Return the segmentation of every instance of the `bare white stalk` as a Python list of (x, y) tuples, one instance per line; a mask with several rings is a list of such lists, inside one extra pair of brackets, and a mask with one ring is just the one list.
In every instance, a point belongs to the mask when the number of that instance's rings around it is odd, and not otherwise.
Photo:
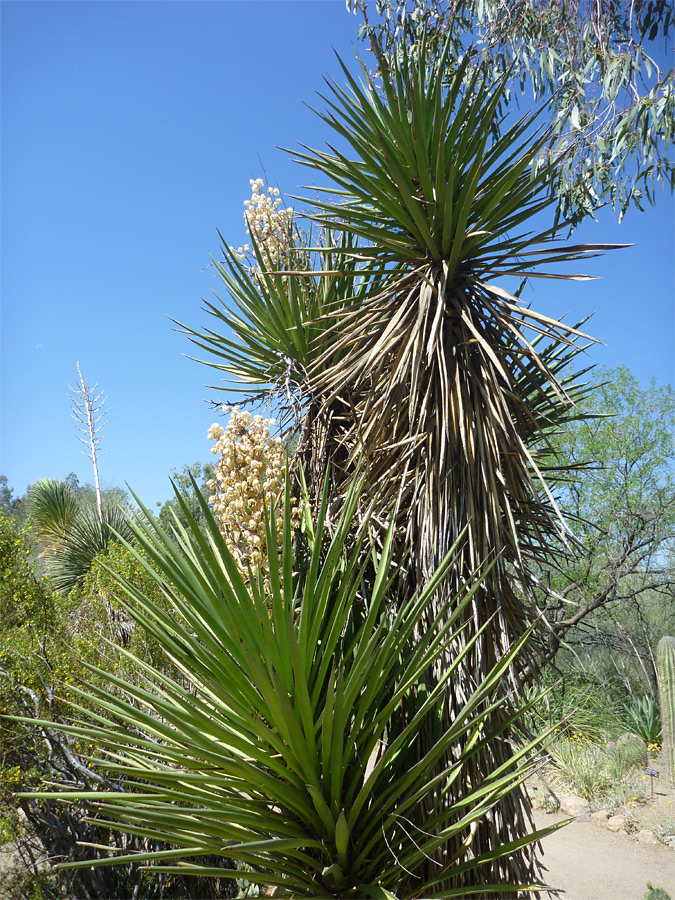
[(102, 522), (102, 510), (101, 493), (98, 469), (98, 460), (100, 444), (106, 434), (100, 434), (101, 429), (108, 423), (106, 405), (107, 400), (102, 390), (97, 394), (98, 382), (92, 386), (83, 378), (78, 361), (77, 365), (78, 381), (76, 388), (69, 387), (71, 394), (71, 412), (78, 431), (82, 435), (78, 439), (86, 446), (84, 452), (93, 463), (96, 499), (99, 518)]

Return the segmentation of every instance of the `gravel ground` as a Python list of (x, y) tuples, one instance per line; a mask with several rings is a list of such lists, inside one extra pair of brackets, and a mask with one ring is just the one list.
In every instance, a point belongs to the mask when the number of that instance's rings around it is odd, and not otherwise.
[[(662, 845), (652, 846), (640, 844), (625, 833), (611, 833), (589, 822), (573, 822), (558, 830), (543, 840), (544, 864), (547, 868), (546, 879), (548, 884), (561, 890), (563, 900), (643, 900), (646, 891), (647, 881), (666, 890), (675, 899), (675, 850)], [(534, 817), (537, 827), (542, 828), (566, 817), (537, 810)], [(545, 899), (555, 895), (545, 894)]]

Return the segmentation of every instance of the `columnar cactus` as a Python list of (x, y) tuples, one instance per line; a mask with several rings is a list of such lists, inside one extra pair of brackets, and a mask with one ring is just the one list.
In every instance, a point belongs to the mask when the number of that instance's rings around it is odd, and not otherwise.
[(661, 639), (657, 648), (657, 666), (662, 725), (662, 737), (667, 773), (671, 786), (675, 787), (675, 638), (667, 636)]

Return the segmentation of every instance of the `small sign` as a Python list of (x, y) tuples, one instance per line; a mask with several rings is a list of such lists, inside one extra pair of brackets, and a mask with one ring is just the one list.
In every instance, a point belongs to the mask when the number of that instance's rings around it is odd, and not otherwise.
[(660, 775), (659, 771), (649, 767), (645, 767), (644, 770), (645, 775), (647, 775), (658, 778)]

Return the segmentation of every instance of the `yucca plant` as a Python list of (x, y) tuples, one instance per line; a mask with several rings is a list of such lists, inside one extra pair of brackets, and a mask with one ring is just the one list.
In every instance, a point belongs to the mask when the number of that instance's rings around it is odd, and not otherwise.
[[(296, 226), (293, 233), (295, 244), (289, 247), (288, 254), (281, 269), (277, 260), (270, 260), (264, 242), (251, 233), (251, 260), (242, 259), (222, 240), (223, 258), (212, 262), (227, 291), (227, 298), (205, 303), (206, 311), (215, 319), (218, 330), (208, 329), (201, 332), (177, 322), (198, 347), (210, 354), (204, 363), (235, 378), (229, 386), (233, 393), (243, 394), (245, 400), (251, 400), (251, 385), (257, 385), (262, 395), (272, 396), (286, 420), (297, 424), (298, 413), (309, 398), (308, 372), (326, 345), (330, 325), (335, 325), (343, 308), (360, 298), (366, 283), (355, 284), (352, 271), (342, 269), (342, 252), (355, 246), (355, 239), (348, 234), (334, 236), (330, 231), (302, 234)], [(323, 241), (320, 254), (312, 254), (309, 247), (313, 237)]]
[[(385, 497), (404, 496), (416, 514), (408, 519), (408, 540), (415, 548), (420, 573), (432, 570), (467, 523), (471, 537), (465, 550), (469, 570), (492, 552), (501, 558), (494, 575), (501, 580), (507, 563), (521, 569), (524, 551), (535, 553), (565, 526), (556, 518), (553, 497), (536, 465), (533, 448), (544, 443), (547, 432), (569, 414), (576, 385), (556, 364), (562, 354), (568, 363), (587, 338), (578, 330), (534, 312), (494, 281), (505, 276), (583, 279), (587, 276), (541, 273), (540, 266), (572, 260), (603, 248), (599, 245), (559, 248), (552, 227), (532, 234), (530, 220), (550, 205), (549, 188), (557, 162), (542, 159), (547, 136), (532, 136), (534, 117), (524, 117), (491, 142), (491, 125), (501, 98), (501, 87), (467, 77), (467, 62), (458, 63), (447, 85), (447, 56), (428, 63), (423, 52), (414, 61), (389, 64), (378, 54), (382, 82), (378, 86), (365, 70), (361, 87), (343, 66), (349, 91), (332, 82), (324, 119), (355, 155), (312, 150), (296, 158), (330, 177), (340, 188), (315, 217), (326, 226), (360, 237), (360, 246), (342, 256), (372, 261), (379, 275), (376, 285), (333, 326), (330, 348), (309, 370), (311, 389), (327, 399), (348, 397), (354, 411), (351, 436), (342, 439), (357, 457), (367, 453), (369, 478)], [(503, 606), (513, 593), (504, 582)]]
[(127, 515), (118, 504), (105, 499), (99, 511), (97, 506), (81, 506), (68, 484), (51, 479), (42, 479), (31, 486), (29, 497), (29, 511), (30, 519), (36, 528), (47, 572), (56, 590), (65, 595), (76, 586), (82, 584), (97, 554), (106, 549), (110, 542), (130, 535)]
[[(611, 245), (559, 245), (556, 230), (537, 224), (550, 205), (559, 161), (547, 156), (547, 135), (537, 131), (534, 115), (493, 128), (503, 97), (501, 83), (489, 84), (470, 71), (468, 62), (421, 50), (415, 58), (388, 61), (373, 42), (379, 74), (372, 76), (364, 65), (360, 82), (343, 66), (346, 88), (331, 80), (322, 118), (338, 139), (327, 151), (304, 148), (295, 158), (318, 174), (328, 196), (310, 214), (330, 243), (329, 254), (318, 241), (308, 270), (270, 271), (249, 297), (234, 280), (235, 262), (222, 275), (239, 310), (236, 316), (224, 309), (210, 309), (234, 330), (234, 340), (216, 332), (191, 337), (222, 360), (205, 360), (247, 383), (247, 388), (278, 396), (286, 372), (303, 371), (291, 384), (305, 414), (298, 453), (308, 475), (310, 496), (317, 498), (330, 464), (334, 497), (339, 501), (355, 478), (364, 478), (363, 501), (376, 506), (373, 522), (394, 522), (393, 554), (398, 566), (392, 593), (402, 605), (426, 585), (461, 534), (465, 534), (444, 587), (429, 599), (425, 628), (433, 625), (486, 558), (494, 564), (459, 615), (465, 626), (453, 651), (464, 654), (445, 693), (443, 721), (447, 727), (497, 664), (526, 633), (536, 612), (529, 595), (536, 561), (563, 544), (566, 532), (541, 460), (556, 470), (548, 435), (574, 413), (574, 400), (588, 391), (571, 365), (590, 340), (581, 330), (536, 312), (521, 301), (521, 287), (533, 278), (587, 278), (541, 269), (592, 256)], [(523, 791), (513, 793), (478, 823), (471, 849), (479, 856), (526, 833), (530, 807)], [(538, 870), (529, 846), (465, 876), (465, 888), (482, 880), (530, 881)], [(506, 739), (484, 744), (466, 763), (473, 785), (505, 766), (511, 750)], [(508, 672), (513, 684), (536, 669), (536, 631), (519, 665)], [(298, 317), (287, 287), (305, 278), (311, 304)], [(459, 799), (451, 790), (422, 816), (432, 820)], [(301, 359), (293, 354), (291, 334), (312, 332)], [(285, 335), (285, 371), (281, 366), (281, 347), (268, 344), (268, 334)], [(420, 732), (420, 754), (435, 745), (436, 731)], [(415, 873), (423, 881), (438, 864), (424, 857)], [(441, 676), (442, 665), (427, 674), (432, 693)], [(502, 729), (500, 710), (492, 714), (495, 731)], [(501, 283), (506, 276), (518, 279), (509, 291)], [(261, 268), (275, 269), (261, 254)], [(451, 752), (463, 754), (463, 738)]]
[(68, 483), (52, 479), (42, 479), (30, 486), (28, 497), (31, 521), (37, 530), (40, 543), (47, 552), (52, 548), (59, 545), (77, 517), (79, 510), (77, 499)]
[(55, 588), (63, 594), (67, 594), (75, 587), (82, 584), (93, 563), (95, 557), (113, 542), (118, 541), (121, 537), (130, 537), (127, 517), (123, 508), (116, 504), (103, 501), (100, 515), (95, 507), (81, 509), (61, 541), (48, 553), (48, 573)]
[[(128, 681), (89, 665), (96, 678), (83, 689), (82, 719), (62, 728), (99, 749), (91, 764), (124, 781), (125, 791), (53, 791), (48, 797), (89, 803), (98, 824), (155, 841), (167, 841), (177, 849), (97, 859), (96, 866), (144, 862), (156, 871), (222, 876), (222, 868), (210, 868), (199, 859), (214, 854), (237, 860), (247, 880), (275, 886), (278, 897), (466, 897), (465, 888), (448, 889), (444, 884), (540, 838), (545, 832), (525, 835), (480, 854), (473, 852), (473, 837), (480, 819), (526, 777), (532, 745), (510, 750), (508, 760), (477, 783), (466, 777), (472, 758), (501, 738), (514, 708), (496, 732), (491, 730), (491, 711), (505, 701), (497, 687), (525, 639), (487, 673), (478, 690), (470, 691), (450, 726), (440, 726), (445, 693), (479, 636), (468, 636), (430, 692), (425, 675), (458, 644), (461, 611), (471, 604), (486, 572), (478, 574), (459, 595), (446, 598), (436, 627), (419, 632), (424, 610), (454, 564), (455, 547), (425, 587), (397, 608), (390, 601), (393, 527), (379, 552), (370, 543), (367, 517), (355, 543), (350, 538), (362, 486), (351, 486), (329, 541), (324, 536), (330, 498), (326, 487), (316, 517), (305, 507), (301, 553), (291, 526), (291, 499), (287, 486), (280, 557), (273, 513), (266, 518), (271, 584), (242, 576), (206, 502), (201, 499), (206, 534), (193, 518), (186, 502), (180, 503), (189, 527), (177, 525), (170, 535), (147, 513), (132, 526), (141, 562), (158, 582), (171, 605), (170, 613), (118, 576), (127, 613), (156, 640), (182, 678), (174, 680), (127, 651), (121, 651), (145, 678)], [(454, 796), (445, 815), (427, 820), (423, 829), (415, 824), (432, 795)], [(429, 854), (440, 860), (431, 877), (422, 882), (414, 873)], [(437, 743), (419, 754), (418, 732), (425, 727), (437, 730)], [(511, 884), (489, 886), (502, 895), (536, 886)], [(363, 573), (369, 564), (375, 576), (364, 594)], [(462, 745), (462, 751), (449, 762), (446, 750)]]

